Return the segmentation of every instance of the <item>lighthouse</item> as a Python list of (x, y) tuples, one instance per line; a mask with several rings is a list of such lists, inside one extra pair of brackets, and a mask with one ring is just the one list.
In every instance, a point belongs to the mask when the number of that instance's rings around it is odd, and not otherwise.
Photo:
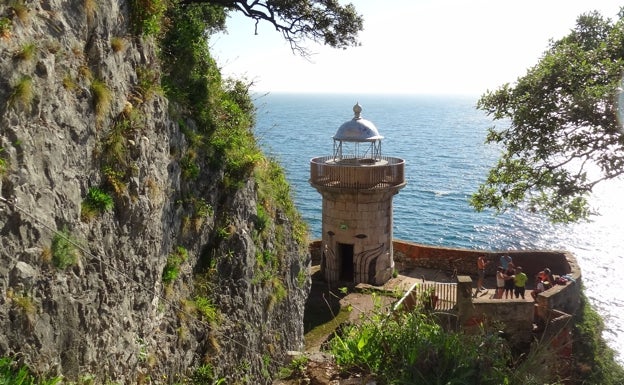
[(404, 175), (405, 163), (403, 159), (392, 157), (382, 156), (381, 143), (383, 138), (374, 124), (361, 116), (362, 108), (358, 103), (353, 107), (354, 117), (340, 126), (333, 137), (333, 154), (329, 156), (317, 157), (310, 160), (310, 183), (322, 196), (322, 253), (320, 270), (326, 281), (332, 283), (341, 282), (357, 284), (364, 283), (375, 285), (382, 285), (392, 277), (394, 270), (392, 239), (393, 235), (393, 197), (406, 184)]

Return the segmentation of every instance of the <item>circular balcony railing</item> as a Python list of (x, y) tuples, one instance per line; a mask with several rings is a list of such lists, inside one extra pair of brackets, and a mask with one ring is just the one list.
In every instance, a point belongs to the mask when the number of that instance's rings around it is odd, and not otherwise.
[(310, 183), (315, 187), (322, 187), (342, 189), (360, 189), (364, 190), (377, 189), (385, 189), (393, 187), (402, 187), (405, 183), (405, 162), (403, 159), (391, 157), (382, 157), (378, 160), (374, 159), (350, 158), (337, 160), (332, 156), (325, 156), (311, 159), (310, 164)]

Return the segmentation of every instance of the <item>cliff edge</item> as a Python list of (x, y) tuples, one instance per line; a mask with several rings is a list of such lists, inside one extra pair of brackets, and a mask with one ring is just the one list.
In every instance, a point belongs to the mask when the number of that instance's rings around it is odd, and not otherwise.
[(0, 356), (11, 356), (41, 376), (62, 376), (71, 381), (88, 377), (99, 383), (170, 383), (188, 377), (210, 380), (224, 377), (228, 383), (270, 383), (270, 377), (282, 364), (286, 352), (303, 346), (303, 312), (310, 281), (307, 270), (311, 259), (305, 245), (293, 234), (296, 220), (260, 196), (255, 170), (267, 163), (261, 159), (233, 183), (226, 167), (194, 150), (193, 132), (199, 132), (193, 116), (183, 105), (172, 103), (159, 88), (162, 64), (156, 39), (133, 32), (131, 26), (133, 1), (46, 0), (0, 3), (0, 287)]

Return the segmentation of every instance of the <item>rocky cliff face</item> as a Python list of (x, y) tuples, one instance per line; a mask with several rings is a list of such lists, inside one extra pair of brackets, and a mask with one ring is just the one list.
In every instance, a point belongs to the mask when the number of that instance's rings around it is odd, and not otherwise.
[[(169, 383), (195, 371), (196, 378), (208, 378), (212, 366), (215, 378), (228, 378), (227, 383), (268, 383), (287, 350), (299, 348), (303, 341), (303, 307), (309, 287), (307, 250), (293, 239), (291, 221), (279, 212), (272, 212), (264, 242), (257, 242), (257, 185), (251, 176), (235, 189), (222, 189), (223, 169), (204, 166), (196, 179), (184, 179), (180, 159), (189, 144), (172, 114), (168, 100), (158, 93), (148, 94), (141, 82), (141, 69), (159, 69), (154, 42), (129, 34), (127, 2), (120, 0), (26, 0), (0, 6), (0, 355), (10, 355), (29, 365), (37, 374), (62, 375), (73, 381), (89, 375), (97, 383)], [(97, 186), (109, 186), (114, 208), (88, 211), (85, 202), (107, 202), (87, 197)], [(258, 256), (274, 254), (282, 258), (273, 278), (262, 277)], [(122, 179), (104, 165), (103, 157), (116, 151), (124, 154), (111, 158), (128, 165), (129, 174)], [(131, 125), (120, 137), (115, 130), (128, 121)]]

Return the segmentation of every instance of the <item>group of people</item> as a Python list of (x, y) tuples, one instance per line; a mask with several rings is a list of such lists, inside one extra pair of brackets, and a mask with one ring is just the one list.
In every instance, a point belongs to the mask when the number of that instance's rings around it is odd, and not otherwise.
[[(517, 298), (525, 299), (526, 284), (528, 280), (528, 276), (523, 271), (522, 267), (515, 265), (510, 255), (503, 255), (500, 259), (500, 264), (497, 268), (496, 277), (497, 287), (494, 299), (502, 299), (504, 294), (504, 299)], [(553, 279), (549, 268), (546, 268), (536, 276), (535, 289), (531, 293), (534, 300), (537, 298), (538, 293), (548, 289), (552, 285)], [(483, 285), (485, 273), (485, 269), (488, 262), (484, 256), (479, 256), (477, 262), (478, 272), (477, 293), (486, 290)]]

